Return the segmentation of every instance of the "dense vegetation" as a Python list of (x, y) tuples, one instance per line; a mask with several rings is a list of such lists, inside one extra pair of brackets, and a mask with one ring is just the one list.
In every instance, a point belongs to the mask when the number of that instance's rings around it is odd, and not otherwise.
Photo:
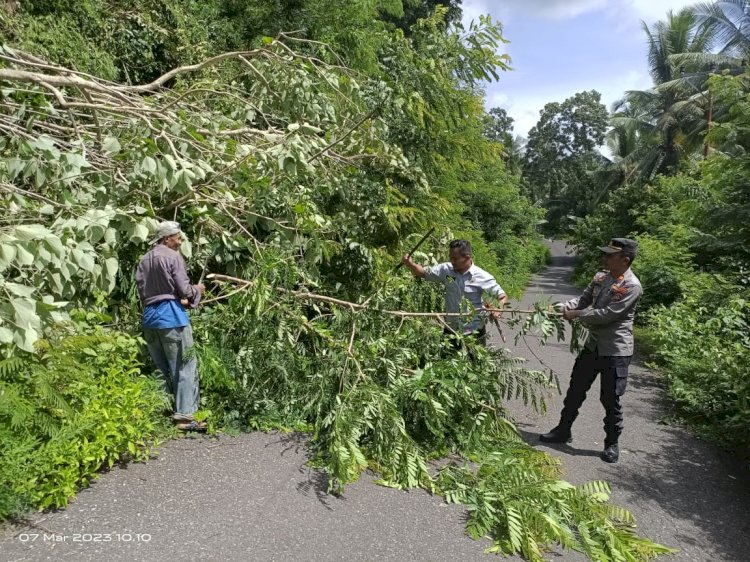
[(649, 50), (648, 60), (654, 84), (648, 91), (628, 91), (610, 115), (607, 142), (612, 159), (604, 159), (595, 149), (604, 132), (598, 96), (581, 93), (561, 104), (549, 104), (529, 136), (524, 165), (524, 181), (531, 197), (546, 206), (549, 230), (569, 237), (586, 258), (581, 267), (581, 282), (585, 282), (599, 260), (595, 247), (613, 236), (629, 235), (639, 240), (641, 251), (633, 266), (645, 288), (639, 319), (645, 338), (666, 378), (677, 418), (746, 458), (750, 453), (750, 333), (750, 239), (747, 232), (750, 219), (750, 135), (750, 76), (746, 62), (750, 59), (749, 2), (737, 0), (702, 3), (668, 16), (666, 20), (644, 27)]
[[(646, 335), (666, 376), (669, 396), (674, 400), (676, 417), (747, 459), (750, 454), (750, 407), (747, 400), (750, 390), (750, 241), (747, 224), (750, 218), (749, 157), (750, 76), (747, 67), (750, 41), (744, 21), (750, 7), (747, 2), (719, 2), (685, 10), (648, 30), (654, 88), (649, 92), (629, 92), (613, 119), (612, 139), (631, 139), (614, 145), (621, 182), (613, 184), (608, 201), (576, 226), (573, 239), (582, 246), (591, 246), (596, 236), (603, 238), (615, 233), (630, 233), (641, 241), (642, 255), (634, 265), (646, 288), (642, 319)], [(616, 152), (629, 146), (629, 152)]]
[[(647, 97), (630, 93), (611, 120), (616, 159), (608, 164), (594, 151), (605, 135), (607, 115), (594, 91), (546, 107), (522, 160), (510, 135), (507, 114), (483, 110), (481, 84), (506, 68), (501, 27), (487, 18), (462, 30), (459, 1), (178, 2), (171, 0), (9, 2), (0, 12), (0, 193), (0, 342), (5, 359), (0, 365), (3, 488), (0, 492), (0, 517), (30, 507), (64, 506), (79, 485), (118, 460), (142, 459), (162, 434), (163, 399), (136, 354), (139, 315), (131, 276), (158, 219), (178, 219), (190, 240), (183, 246), (195, 279), (206, 271), (212, 283), (208, 302), (193, 318), (202, 375), (203, 413), (215, 429), (294, 428), (309, 431), (314, 462), (328, 473), (332, 489), (339, 491), (368, 467), (388, 486), (426, 488), (470, 507), (469, 534), (492, 537), (494, 550), (538, 560), (551, 542), (583, 551), (593, 560), (647, 559), (667, 550), (634, 535), (631, 514), (607, 503), (608, 486), (598, 482), (576, 487), (562, 481), (555, 461), (521, 443), (505, 413), (503, 401), (520, 396), (541, 410), (552, 381), (505, 355), (467, 345), (461, 354), (447, 353), (439, 325), (429, 318), (402, 314), (441, 309), (439, 290), (391, 271), (399, 256), (431, 226), (438, 228), (419, 256), (424, 262), (440, 258), (450, 237), (469, 237), (480, 262), (515, 296), (546, 256), (535, 231), (548, 208), (547, 229), (565, 229), (576, 221), (574, 240), (586, 249), (615, 234), (634, 233), (643, 243), (638, 272), (654, 289), (648, 319), (675, 398), (696, 423), (718, 423), (740, 439), (747, 425), (747, 190), (746, 186), (747, 80), (734, 66), (734, 51), (721, 60), (730, 73), (688, 86), (681, 79), (707, 77), (697, 40), (678, 62), (686, 72), (666, 76)], [(472, 464), (431, 471), (428, 460), (455, 452)], [(529, 317), (550, 334), (561, 324), (542, 310)], [(693, 118), (662, 130), (660, 109)], [(709, 136), (700, 137), (701, 115), (713, 123)], [(656, 54), (662, 40), (660, 27), (649, 34)], [(91, 427), (98, 415), (112, 419), (112, 425)], [(710, 114), (691, 107), (711, 99)], [(124, 420), (125, 409), (141, 413)]]

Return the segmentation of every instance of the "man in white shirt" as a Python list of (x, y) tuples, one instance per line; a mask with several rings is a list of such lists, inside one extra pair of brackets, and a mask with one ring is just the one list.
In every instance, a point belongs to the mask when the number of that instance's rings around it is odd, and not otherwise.
[(465, 240), (453, 240), (449, 246), (450, 261), (431, 267), (425, 267), (414, 262), (409, 254), (403, 257), (402, 262), (412, 273), (415, 277), (422, 278), (428, 281), (445, 284), (446, 290), (445, 312), (449, 314), (464, 313), (464, 316), (450, 315), (446, 317), (446, 322), (452, 331), (458, 334), (475, 336), (482, 344), (486, 339), (486, 312), (483, 297), (485, 293), (498, 298), (501, 308), (507, 301), (507, 295), (493, 276), (473, 263), (471, 244)]

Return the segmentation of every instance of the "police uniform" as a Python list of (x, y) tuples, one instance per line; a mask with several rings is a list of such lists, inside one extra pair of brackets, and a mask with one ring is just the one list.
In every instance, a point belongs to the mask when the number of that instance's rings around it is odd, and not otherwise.
[[(634, 351), (633, 322), (638, 301), (642, 294), (641, 282), (629, 268), (620, 277), (615, 277), (607, 270), (598, 272), (580, 296), (565, 303), (565, 309), (582, 311), (578, 318), (590, 332), (584, 349), (576, 359), (561, 415), (560, 424), (550, 433), (542, 436), (542, 441), (557, 442), (570, 440), (570, 429), (587, 394), (597, 375), (601, 373), (600, 400), (605, 409), (604, 428), (606, 436), (604, 449), (617, 444), (623, 428), (623, 413), (621, 399), (626, 389), (628, 369)], [(615, 253), (626, 250), (634, 257), (637, 245), (633, 240), (617, 238), (611, 241), (609, 246), (600, 248), (603, 252)]]

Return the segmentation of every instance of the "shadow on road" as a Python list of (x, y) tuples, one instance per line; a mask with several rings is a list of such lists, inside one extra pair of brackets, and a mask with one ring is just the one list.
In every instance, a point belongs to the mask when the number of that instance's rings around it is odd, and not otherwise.
[[(577, 448), (574, 440), (573, 444), (563, 443), (546, 443), (545, 445), (550, 448), (567, 455), (576, 456), (599, 457), (601, 451), (581, 448)], [(534, 447), (539, 445), (540, 443), (539, 437), (541, 433), (527, 431), (520, 428), (521, 426), (527, 424), (518, 424), (517, 428), (520, 435), (526, 443)]]

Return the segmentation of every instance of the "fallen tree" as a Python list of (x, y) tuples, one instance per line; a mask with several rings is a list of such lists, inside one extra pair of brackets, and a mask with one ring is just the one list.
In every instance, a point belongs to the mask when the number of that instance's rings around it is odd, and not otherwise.
[[(523, 360), (467, 343), (462, 353), (449, 352), (434, 318), (440, 296), (431, 288), (389, 270), (401, 247), (426, 224), (445, 216), (445, 203), (431, 189), (424, 174), (390, 139), (387, 119), (403, 103), (385, 83), (375, 83), (342, 66), (323, 44), (311, 43), (292, 50), (283, 37), (255, 50), (229, 53), (169, 72), (148, 85), (128, 86), (104, 81), (5, 47), (1, 52), (0, 187), (4, 221), (0, 228), (0, 340), (6, 355), (35, 354), (53, 327), (75, 330), (68, 311), (105, 306), (120, 329), (136, 332), (138, 321), (131, 273), (159, 219), (179, 219), (190, 241), (182, 245), (195, 273), (211, 271), (217, 279), (240, 279), (240, 290), (213, 293), (215, 300), (194, 318), (205, 406), (218, 426), (244, 428), (300, 428), (311, 432), (312, 462), (328, 473), (331, 490), (340, 492), (367, 468), (380, 474), (382, 484), (401, 488), (422, 487), (468, 506), (470, 535), (491, 537), (496, 551), (540, 560), (547, 544), (584, 551), (593, 560), (646, 559), (669, 550), (634, 535), (632, 515), (607, 503), (608, 487), (604, 482), (575, 487), (561, 480), (558, 461), (523, 444), (503, 408), (503, 401), (518, 397), (543, 411), (545, 391), (554, 384), (547, 374), (523, 368)], [(561, 328), (560, 318), (539, 308), (530, 315), (548, 336)], [(455, 454), (466, 464), (431, 470), (430, 459)], [(444, 226), (435, 244), (444, 243), (450, 233)]]

